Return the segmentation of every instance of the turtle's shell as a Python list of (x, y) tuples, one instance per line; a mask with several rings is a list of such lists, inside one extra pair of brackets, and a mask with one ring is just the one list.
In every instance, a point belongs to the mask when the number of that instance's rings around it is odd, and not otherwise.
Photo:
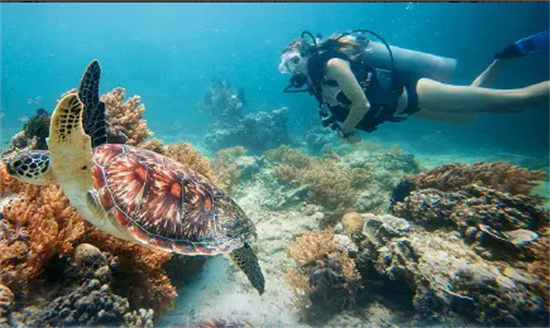
[(227, 253), (242, 246), (245, 241), (254, 235), (254, 226), (237, 204), (201, 175), (183, 164), (162, 155), (149, 151), (125, 145), (107, 144), (94, 148), (94, 165), (92, 169), (98, 201), (108, 213), (111, 220), (129, 233), (137, 242), (177, 253), (191, 255)]

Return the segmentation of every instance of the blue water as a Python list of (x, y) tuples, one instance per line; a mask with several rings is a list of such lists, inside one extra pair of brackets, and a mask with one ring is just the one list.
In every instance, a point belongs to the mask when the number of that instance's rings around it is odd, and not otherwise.
[[(292, 95), (281, 93), (289, 78), (278, 73), (277, 68), (281, 48), (305, 29), (325, 35), (354, 28), (368, 28), (376, 31), (392, 44), (399, 46), (455, 58), (460, 62), (453, 83), (468, 84), (491, 62), (493, 54), (512, 41), (538, 32), (549, 27), (549, 3), (425, 3), (259, 4), (95, 4), (89, 3), (67, 4), (5, 4), (1, 5), (1, 106), (3, 131), (18, 130), (21, 124), (18, 118), (32, 115), (39, 106), (52, 111), (60, 94), (76, 86), (86, 65), (94, 58), (99, 59), (103, 69), (101, 92), (105, 93), (117, 86), (125, 87), (129, 96), (139, 94), (147, 110), (145, 115), (151, 128), (160, 136), (175, 133), (203, 136), (210, 118), (197, 112), (197, 106), (212, 78), (227, 78), (232, 85), (245, 89), (249, 101), (244, 111), (251, 112), (288, 106), (290, 110), (289, 130), (299, 137), (306, 129), (319, 124), (315, 100), (307, 95)], [(547, 108), (534, 111), (504, 115), (483, 115), (477, 123), (466, 128), (411, 120), (403, 123), (383, 125), (373, 136), (388, 142), (405, 142), (426, 153), (498, 151), (546, 157), (548, 153), (549, 112)], [(548, 55), (540, 55), (516, 60), (494, 86), (510, 89), (549, 79)], [(432, 144), (433, 137), (446, 143)], [(2, 143), (9, 137), (4, 132)]]

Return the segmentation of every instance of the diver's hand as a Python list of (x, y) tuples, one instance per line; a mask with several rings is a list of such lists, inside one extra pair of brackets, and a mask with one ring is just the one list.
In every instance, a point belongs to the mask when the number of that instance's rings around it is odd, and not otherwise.
[(335, 129), (339, 137), (346, 143), (352, 144), (357, 143), (361, 141), (361, 138), (359, 134), (354, 130), (351, 131), (346, 133), (339, 124), (336, 124), (336, 128)]

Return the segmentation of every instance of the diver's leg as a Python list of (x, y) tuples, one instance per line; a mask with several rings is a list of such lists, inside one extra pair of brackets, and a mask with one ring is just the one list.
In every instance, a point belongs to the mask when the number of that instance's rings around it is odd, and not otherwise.
[(416, 119), (429, 121), (433, 122), (444, 123), (456, 125), (468, 125), (474, 123), (478, 116), (474, 113), (456, 113), (438, 112), (426, 110), (420, 110), (411, 115)]
[(475, 87), (489, 87), (504, 68), (510, 60), (504, 59), (495, 59), (472, 83), (470, 86)]
[(457, 86), (445, 84), (429, 79), (424, 78), (419, 80), (416, 88), (418, 95), (418, 108), (437, 112), (458, 113), (501, 113), (518, 112), (541, 105), (548, 106), (550, 99), (550, 81), (546, 81), (523, 88), (506, 90), (494, 89), (466, 86)]

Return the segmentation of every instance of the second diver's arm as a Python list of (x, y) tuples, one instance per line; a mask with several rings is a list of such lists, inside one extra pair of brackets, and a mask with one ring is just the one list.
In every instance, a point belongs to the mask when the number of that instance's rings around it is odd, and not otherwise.
[(346, 133), (350, 133), (364, 117), (370, 108), (370, 104), (365, 96), (362, 89), (351, 70), (348, 62), (344, 60), (335, 58), (329, 60), (327, 64), (326, 75), (327, 78), (336, 81), (344, 94), (352, 103), (350, 110), (345, 120), (342, 125), (342, 130)]

